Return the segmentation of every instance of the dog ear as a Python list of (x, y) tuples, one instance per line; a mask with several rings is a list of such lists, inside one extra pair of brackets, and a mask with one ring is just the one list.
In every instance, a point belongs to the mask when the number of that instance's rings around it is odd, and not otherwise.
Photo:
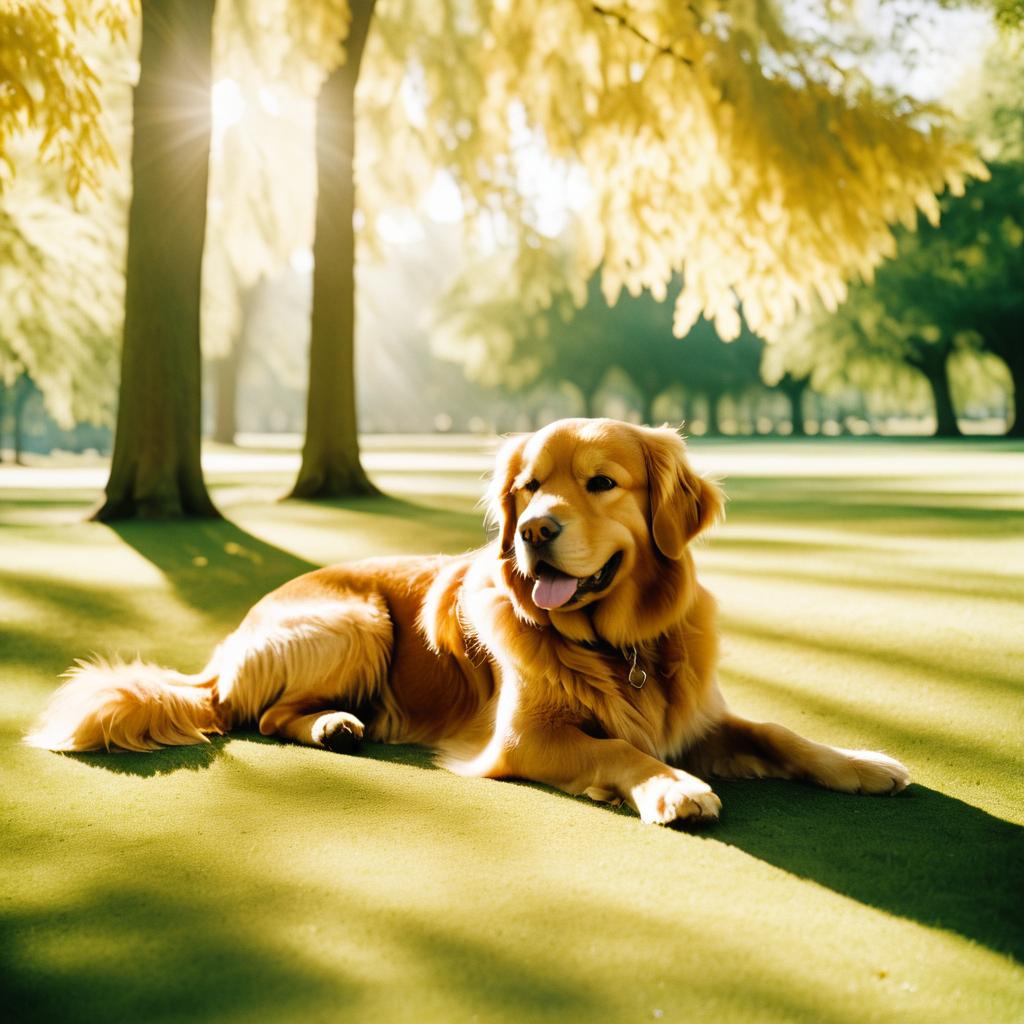
[(724, 513), (724, 495), (716, 484), (703, 478), (692, 469), (687, 460), (684, 440), (673, 430), (666, 427), (645, 430), (645, 459), (647, 466), (651, 533), (657, 549), (669, 559), (681, 558), (688, 542), (722, 518)]
[(522, 456), (529, 434), (513, 436), (507, 439), (497, 453), (493, 475), (489, 485), (486, 499), (488, 524), (497, 527), (502, 555), (512, 549), (515, 540), (516, 514), (513, 484), (522, 468)]

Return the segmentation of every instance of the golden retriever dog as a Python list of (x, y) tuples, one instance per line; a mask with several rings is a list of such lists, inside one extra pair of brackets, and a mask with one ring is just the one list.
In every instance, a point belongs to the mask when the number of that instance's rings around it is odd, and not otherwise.
[(257, 724), (261, 733), (334, 751), (351, 751), (363, 735), (377, 742), (427, 744), (439, 750), (447, 767), (465, 775), (532, 780), (601, 801), (628, 802), (646, 823), (701, 822), (717, 818), (721, 804), (707, 780), (713, 777), (802, 779), (844, 792), (895, 793), (909, 783), (905, 766), (881, 753), (840, 749), (809, 741), (778, 725), (749, 722), (730, 713), (716, 682), (716, 604), (697, 580), (689, 544), (723, 515), (720, 488), (691, 469), (682, 438), (673, 429), (640, 427), (605, 419), (568, 419), (504, 443), (487, 498), (498, 537), (486, 547), (464, 555), (375, 559), (316, 570), (287, 583), (257, 603), (199, 673), (190, 676), (142, 662), (79, 662), (26, 742), (52, 750), (146, 749), (205, 741), (208, 735)]

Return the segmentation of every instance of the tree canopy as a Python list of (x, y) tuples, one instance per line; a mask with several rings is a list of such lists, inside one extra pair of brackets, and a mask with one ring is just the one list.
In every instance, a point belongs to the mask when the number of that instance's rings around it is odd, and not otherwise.
[[(753, 330), (771, 336), (817, 296), (834, 309), (852, 278), (869, 278), (882, 259), (896, 252), (891, 225), (939, 215), (936, 196), (986, 172), (969, 144), (951, 127), (947, 111), (876, 82), (863, 70), (882, 55), (911, 60), (858, 21), (858, 6), (846, 0), (820, 4), (721, 0), (680, 4), (668, 0), (610, 5), (572, 0), (437, 0), (379, 0), (359, 77), (357, 171), (364, 244), (382, 213), (397, 206), (416, 206), (439, 180), (453, 182), (484, 250), (503, 242), (516, 251), (520, 291), (543, 305), (563, 289), (581, 303), (591, 276), (599, 269), (609, 302), (625, 287), (633, 294), (675, 295), (675, 332), (681, 337), (702, 314), (727, 338), (738, 334), (740, 306)], [(233, 0), (260, 8), (262, 16), (253, 32), (277, 70), (296, 73), (313, 87), (344, 57), (348, 5), (281, 0)], [(570, 261), (553, 259), (549, 250), (566, 226), (574, 237)]]
[(118, 336), (123, 316), (123, 267), (128, 180), (112, 163), (126, 145), (130, 89), (125, 40), (132, 3), (65, 3), (0, 5), (0, 381), (8, 382), (26, 372), (41, 392), (48, 412), (65, 428), (75, 421), (109, 422), (114, 406)]
[(742, 323), (739, 338), (727, 343), (720, 339), (711, 323), (700, 318), (681, 341), (673, 336), (672, 308), (646, 291), (637, 297), (625, 296), (610, 308), (600, 288), (600, 274), (590, 279), (585, 303), (579, 310), (565, 298), (543, 311), (530, 316), (508, 287), (495, 296), (495, 282), (503, 281), (499, 266), (472, 266), (453, 286), (440, 305), (432, 330), (434, 350), (441, 356), (462, 363), (467, 374), (484, 385), (514, 391), (533, 387), (542, 379), (571, 382), (581, 394), (585, 415), (592, 415), (594, 398), (610, 370), (617, 368), (627, 375), (643, 398), (646, 421), (654, 421), (653, 403), (667, 390), (676, 386), (691, 395), (704, 395), (713, 406), (724, 393), (742, 390), (759, 381), (758, 370), (764, 343)]
[(1017, 409), (1013, 432), (1021, 431), (1020, 395), (1024, 390), (1024, 299), (1020, 284), (1024, 277), (1024, 164), (992, 164), (990, 180), (973, 184), (963, 198), (944, 199), (941, 226), (923, 225), (916, 233), (904, 232), (899, 239), (899, 256), (879, 269), (872, 285), (859, 284), (835, 314), (822, 309), (799, 324), (765, 354), (769, 380), (787, 370), (798, 375), (810, 375), (819, 388), (841, 376), (865, 386), (905, 365), (923, 372), (935, 392), (940, 432), (955, 433), (947, 361), (957, 351), (987, 351), (999, 356), (1006, 364), (1013, 378)]
[[(875, 85), (861, 67), (881, 46), (855, 22), (852, 4), (832, 3), (825, 29), (805, 6), (755, 2), (653, 3), (604, 6), (575, 0), (430, 4), (382, 2), (366, 65), (369, 78), (361, 92), (364, 131), (374, 140), (363, 148), (359, 179), (368, 214), (387, 196), (422, 193), (423, 167), (448, 173), (461, 187), (465, 210), (486, 219), (489, 237), (514, 243), (522, 293), (548, 301), (552, 291), (567, 287), (581, 303), (588, 279), (600, 268), (605, 296), (612, 302), (622, 287), (662, 298), (678, 280), (674, 330), (682, 336), (701, 314), (714, 321), (723, 338), (738, 334), (740, 306), (753, 330), (772, 335), (816, 294), (832, 308), (844, 297), (848, 279), (867, 276), (894, 248), (892, 223), (913, 224), (919, 209), (935, 220), (938, 192), (962, 190), (966, 176), (986, 173), (967, 143), (950, 131), (943, 110)], [(552, 208), (564, 205), (571, 210), (571, 261), (551, 260)]]
[(898, 232), (898, 255), (879, 269), (872, 283), (857, 284), (837, 313), (822, 308), (800, 323), (766, 354), (769, 380), (785, 371), (811, 376), (819, 388), (840, 376), (863, 383), (898, 372), (901, 364), (923, 372), (933, 390), (940, 432), (956, 433), (947, 360), (954, 354), (972, 350), (993, 353), (1005, 363), (1013, 381), (1015, 413), (1010, 430), (1024, 432), (1024, 192), (1024, 68), (1020, 39), (1003, 38), (993, 46), (983, 82), (965, 90), (972, 112), (975, 138), (990, 160), (990, 179), (973, 183), (962, 197), (947, 195), (940, 200), (941, 222)]
[(103, 166), (114, 164), (115, 156), (103, 122), (100, 81), (82, 46), (82, 35), (104, 28), (113, 38), (125, 38), (132, 15), (138, 10), (138, 0), (6, 0), (0, 7), (0, 194), (15, 172), (16, 162), (11, 152), (11, 140), (26, 132), (36, 133), (38, 159), (58, 167), (72, 197), (84, 187), (96, 189)]

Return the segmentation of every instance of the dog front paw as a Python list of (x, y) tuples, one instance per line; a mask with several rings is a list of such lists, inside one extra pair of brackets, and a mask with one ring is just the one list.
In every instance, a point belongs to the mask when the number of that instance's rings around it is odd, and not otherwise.
[(717, 821), (721, 808), (721, 801), (708, 785), (701, 780), (682, 772), (676, 772), (671, 775), (658, 775), (647, 779), (633, 788), (631, 792), (631, 801), (644, 823), (665, 825), (677, 822), (688, 824), (705, 824)]
[(897, 793), (906, 788), (910, 781), (910, 772), (901, 762), (880, 752), (848, 750), (843, 752), (849, 758), (843, 774), (845, 785), (838, 787), (850, 792), (889, 795)]
[(816, 764), (809, 774), (810, 779), (832, 789), (849, 793), (880, 795), (892, 795), (906, 788), (910, 781), (909, 771), (902, 763), (880, 752), (837, 748), (829, 748), (829, 756)]

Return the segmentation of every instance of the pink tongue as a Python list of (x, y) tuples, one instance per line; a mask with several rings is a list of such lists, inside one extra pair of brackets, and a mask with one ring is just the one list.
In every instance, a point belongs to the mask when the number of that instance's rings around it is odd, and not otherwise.
[(532, 596), (534, 603), (539, 607), (545, 609), (555, 609), (565, 604), (575, 594), (578, 582), (576, 578), (562, 574), (552, 574), (544, 573), (538, 578), (534, 585)]

